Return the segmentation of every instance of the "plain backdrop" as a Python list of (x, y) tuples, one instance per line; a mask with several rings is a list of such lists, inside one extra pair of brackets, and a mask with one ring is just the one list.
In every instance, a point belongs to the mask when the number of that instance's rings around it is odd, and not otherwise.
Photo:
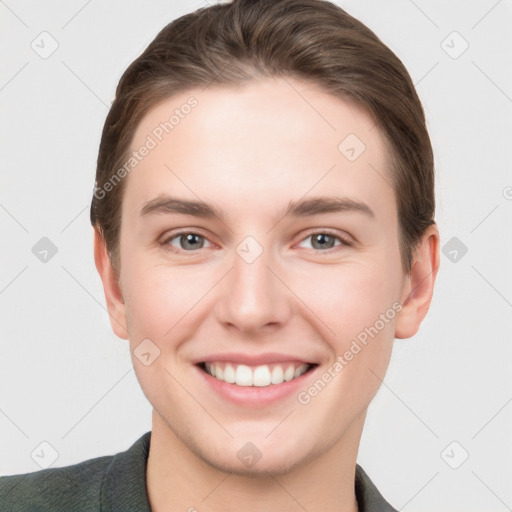
[[(57, 467), (124, 450), (151, 427), (150, 408), (135, 378), (127, 342), (115, 338), (108, 320), (101, 283), (94, 266), (89, 212), (100, 133), (120, 75), (167, 22), (208, 3), (196, 1), (4, 0), (0, 2), (2, 59), (0, 80), (1, 120), (1, 178), (0, 217), (2, 236), (0, 295), (2, 312), (1, 335), (0, 474), (13, 474), (39, 470), (42, 463)], [(438, 218), (444, 252), (431, 311), (415, 338), (396, 341), (388, 374), (369, 411), (360, 449), (359, 461), (387, 499), (400, 511), (503, 511), (512, 509), (512, 476), (511, 237), (512, 187), (511, 164), (512, 118), (511, 1), (341, 0), (337, 3), (369, 26), (402, 59), (416, 84), (425, 109), (436, 158)]]

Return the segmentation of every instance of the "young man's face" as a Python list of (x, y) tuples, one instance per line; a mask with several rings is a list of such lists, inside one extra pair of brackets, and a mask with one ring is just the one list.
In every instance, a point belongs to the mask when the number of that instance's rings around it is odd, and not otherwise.
[[(387, 367), (394, 337), (412, 333), (410, 325), (400, 334), (401, 306), (411, 289), (410, 279), (401, 266), (397, 210), (384, 140), (370, 117), (362, 110), (305, 83), (289, 79), (253, 82), (239, 89), (210, 87), (203, 91), (192, 90), (169, 99), (148, 113), (137, 129), (131, 149), (151, 148), (126, 179), (120, 237), (120, 296), (109, 303), (116, 334), (130, 339), (134, 365), (141, 387), (155, 410), (153, 427), (210, 464), (230, 472), (287, 471), (330, 451), (356, 452), (368, 404), (376, 392)], [(178, 108), (172, 129), (161, 127)], [(193, 108), (181, 108), (192, 95), (198, 102)], [(185, 208), (190, 201), (203, 207)], [(218, 376), (207, 374), (208, 367)]]

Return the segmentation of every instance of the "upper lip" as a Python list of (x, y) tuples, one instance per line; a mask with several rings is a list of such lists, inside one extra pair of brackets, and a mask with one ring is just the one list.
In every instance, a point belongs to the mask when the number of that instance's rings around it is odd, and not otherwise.
[(305, 364), (315, 364), (312, 360), (308, 360), (303, 357), (289, 354), (277, 353), (249, 354), (244, 353), (216, 353), (201, 358), (194, 361), (194, 364), (197, 364), (207, 362), (211, 363), (216, 362), (223, 362), (235, 364), (244, 364), (250, 366), (254, 366), (270, 364), (287, 363), (297, 362)]

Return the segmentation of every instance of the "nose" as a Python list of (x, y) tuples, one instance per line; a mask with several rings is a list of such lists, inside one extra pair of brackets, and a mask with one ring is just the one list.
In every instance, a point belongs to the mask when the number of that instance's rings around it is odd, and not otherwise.
[(236, 329), (245, 334), (254, 334), (284, 325), (290, 317), (292, 307), (290, 291), (284, 283), (268, 251), (263, 250), (260, 256), (252, 262), (239, 254), (235, 252), (233, 260), (233, 267), (224, 280), (222, 285), (221, 296), (216, 305), (216, 319), (227, 328)]

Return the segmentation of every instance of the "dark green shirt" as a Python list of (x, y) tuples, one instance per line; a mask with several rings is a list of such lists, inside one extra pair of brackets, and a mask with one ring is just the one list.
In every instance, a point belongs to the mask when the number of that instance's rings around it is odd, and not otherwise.
[[(4, 476), (0, 478), (0, 510), (4, 512), (65, 512), (86, 511), (117, 512), (150, 512), (146, 486), (146, 471), (151, 432), (147, 432), (126, 451), (112, 456), (104, 456), (61, 468), (52, 468), (21, 475)], [(356, 465), (355, 492), (360, 512), (397, 512), (385, 500), (360, 466)]]

